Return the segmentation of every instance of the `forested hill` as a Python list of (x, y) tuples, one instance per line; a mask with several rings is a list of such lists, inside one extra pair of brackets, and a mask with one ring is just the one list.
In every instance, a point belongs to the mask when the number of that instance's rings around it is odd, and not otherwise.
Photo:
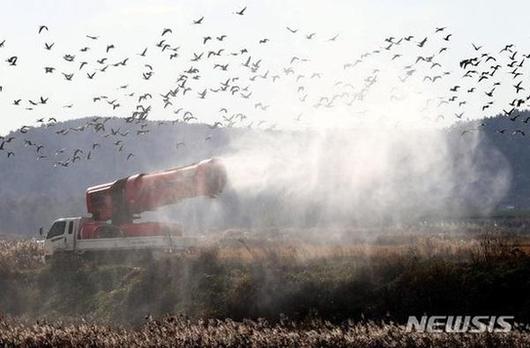
[[(203, 124), (196, 124), (147, 121), (148, 126), (141, 129), (126, 125), (123, 119), (110, 119), (105, 122), (106, 132), (98, 132), (85, 126), (94, 119), (90, 117), (33, 128), (24, 133), (19, 130), (4, 136), (3, 142), (14, 136), (13, 140), (5, 143), (0, 152), (0, 171), (2, 183), (0, 187), (0, 233), (34, 235), (39, 226), (48, 226), (56, 217), (85, 215), (84, 191), (89, 186), (107, 182), (136, 173), (164, 169), (195, 162), (210, 157), (221, 156), (242, 150), (233, 146), (240, 138), (267, 133), (271, 136), (279, 132), (237, 128), (216, 128)], [(511, 171), (510, 188), (497, 207), (511, 206), (522, 209), (530, 209), (530, 129), (525, 122), (530, 113), (522, 112), (518, 119), (511, 121), (504, 115), (484, 120), (486, 126), (480, 126), (481, 121), (464, 122), (439, 131), (447, 134), (462, 151), (462, 140), (480, 128), (481, 137), (478, 146), (485, 148), (484, 157), (492, 149), (498, 150), (507, 160), (489, 164), (509, 167)], [(237, 197), (230, 195), (223, 198), (227, 203), (217, 221), (223, 221), (223, 227), (247, 225), (256, 220), (267, 221), (267, 212), (263, 211), (265, 206), (274, 207), (274, 197), (248, 197), (243, 201)], [(183, 212), (181, 218), (194, 226), (200, 226), (207, 215), (211, 218), (211, 211), (202, 209), (202, 203), (192, 205)], [(292, 212), (282, 211), (287, 215)]]

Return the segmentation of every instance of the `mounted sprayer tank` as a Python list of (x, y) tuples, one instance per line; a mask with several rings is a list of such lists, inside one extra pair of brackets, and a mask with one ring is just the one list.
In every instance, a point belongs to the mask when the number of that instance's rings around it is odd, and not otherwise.
[(138, 174), (123, 178), (116, 181), (88, 188), (86, 192), (86, 202), (88, 211), (96, 221), (106, 221), (111, 220), (112, 224), (119, 225), (132, 222), (134, 215), (147, 211), (155, 210), (156, 208), (172, 204), (180, 200), (191, 197), (204, 196), (214, 197), (221, 193), (226, 183), (226, 171), (221, 161), (217, 159), (209, 159), (195, 164), (147, 174)]

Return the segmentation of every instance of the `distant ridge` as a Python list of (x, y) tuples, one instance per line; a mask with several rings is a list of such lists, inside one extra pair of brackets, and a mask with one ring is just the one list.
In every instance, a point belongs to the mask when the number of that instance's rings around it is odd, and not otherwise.
[[(47, 226), (55, 217), (85, 215), (84, 190), (89, 186), (114, 180), (134, 173), (163, 169), (186, 164), (235, 151), (233, 144), (239, 137), (259, 131), (245, 128), (213, 128), (204, 124), (195, 124), (148, 121), (149, 134), (136, 136), (106, 137), (92, 130), (62, 135), (55, 134), (58, 129), (80, 127), (92, 118), (88, 117), (58, 123), (52, 127), (33, 127), (25, 135), (15, 131), (7, 135), (16, 135), (17, 139), (9, 145), (9, 150), (15, 153), (16, 158), (7, 158), (6, 149), (0, 152), (0, 233), (11, 234), (34, 235), (39, 226)], [(499, 208), (510, 207), (521, 210), (530, 209), (530, 127), (523, 121), (530, 116), (530, 112), (524, 110), (517, 121), (509, 121), (505, 115), (476, 121), (464, 121), (440, 131), (446, 132), (456, 139), (467, 136), (460, 134), (465, 130), (481, 128), (480, 146), (491, 146), (502, 153), (511, 167), (512, 179), (509, 191), (499, 204)], [(67, 167), (53, 166), (53, 161), (70, 156), (77, 149), (83, 150), (82, 159)], [(201, 224), (205, 214), (200, 207), (194, 206), (186, 212), (187, 219), (191, 219), (193, 224)], [(128, 128), (123, 119), (113, 118), (106, 123), (107, 133), (112, 128), (125, 132)], [(34, 148), (24, 144), (25, 137), (36, 144), (44, 145), (42, 152), (47, 158), (38, 160)], [(228, 224), (246, 224), (248, 217), (242, 219), (224, 220)], [(119, 152), (114, 144), (119, 138), (123, 143), (123, 150)], [(527, 135), (511, 134), (517, 129), (528, 130)], [(103, 146), (92, 149), (93, 143), (99, 143)], [(127, 161), (128, 153), (134, 153), (134, 157)], [(91, 152), (91, 160), (86, 160), (87, 152)], [(58, 149), (64, 149), (63, 153), (55, 154)], [(502, 135), (498, 131), (503, 129), (507, 130)], [(236, 202), (237, 198), (225, 198)], [(480, 126), (483, 121), (487, 126)]]

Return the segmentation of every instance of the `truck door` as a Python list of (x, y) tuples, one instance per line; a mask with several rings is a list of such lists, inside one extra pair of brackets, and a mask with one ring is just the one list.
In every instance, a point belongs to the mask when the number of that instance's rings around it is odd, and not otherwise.
[(71, 251), (75, 250), (74, 249), (74, 245), (75, 231), (77, 230), (78, 226), (78, 220), (71, 220), (69, 221), (68, 221), (65, 227), (64, 242), (65, 240), (64, 250)]
[(52, 226), (46, 237), (47, 240), (50, 244), (51, 250), (64, 250), (66, 245), (65, 230), (67, 225), (66, 221), (56, 221)]

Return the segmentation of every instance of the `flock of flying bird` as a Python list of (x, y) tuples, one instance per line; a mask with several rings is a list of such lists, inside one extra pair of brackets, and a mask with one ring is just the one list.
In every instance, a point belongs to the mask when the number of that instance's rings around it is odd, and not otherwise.
[[(127, 150), (124, 136), (148, 136), (151, 131), (148, 119), (155, 99), (159, 99), (161, 107), (168, 113), (172, 112), (176, 118), (172, 121), (158, 121), (158, 126), (199, 121), (192, 111), (181, 106), (184, 96), (207, 100), (212, 95), (248, 100), (256, 113), (267, 112), (272, 106), (256, 98), (254, 86), (259, 80), (274, 84), (279, 80), (285, 80), (294, 88), (298, 101), (315, 112), (338, 107), (352, 109), (352, 113), (363, 114), (369, 112), (359, 108), (377, 85), (382, 85), (382, 74), (388, 64), (397, 67), (396, 85), (392, 85), (388, 103), (398, 103), (407, 97), (400, 86), (414, 81), (429, 89), (441, 83), (450, 84), (443, 96), (426, 98), (420, 111), (435, 121), (449, 119), (453, 114), (456, 119), (462, 119), (467, 112), (486, 114), (497, 100), (496, 95), (499, 88), (508, 86), (501, 74), (508, 76), (514, 97), (502, 110), (509, 121), (527, 124), (530, 119), (520, 120), (519, 112), (530, 99), (530, 95), (524, 95), (525, 87), (522, 80), (524, 65), (530, 54), (521, 54), (513, 44), (508, 44), (495, 55), (489, 53), (481, 46), (472, 43), (472, 55), (458, 62), (457, 71), (443, 69), (442, 57), (449, 48), (453, 35), (444, 27), (434, 29), (430, 36), (416, 37), (412, 35), (385, 38), (378, 48), (361, 54), (358, 59), (344, 63), (340, 68), (345, 78), (332, 81), (327, 95), (316, 95), (311, 91), (310, 82), (323, 79), (325, 74), (311, 69), (311, 59), (297, 56), (289, 57), (280, 69), (267, 68), (266, 60), (256, 57), (245, 47), (231, 48), (223, 44), (231, 38), (226, 34), (205, 34), (197, 44), (200, 48), (199, 52), (184, 53), (180, 47), (171, 43), (172, 28), (162, 28), (156, 42), (139, 50), (135, 57), (114, 58), (113, 52), (117, 51), (118, 45), (110, 43), (99, 44), (103, 39), (94, 35), (86, 35), (87, 44), (76, 51), (62, 54), (62, 65), (43, 65), (42, 72), (45, 76), (56, 75), (68, 83), (78, 79), (96, 80), (99, 76), (115, 69), (123, 69), (129, 66), (132, 60), (141, 60), (156, 53), (171, 62), (180, 60), (189, 65), (178, 74), (175, 84), (161, 93), (132, 91), (128, 83), (117, 85), (120, 96), (93, 95), (90, 102), (105, 105), (111, 113), (122, 112), (126, 104), (133, 100), (134, 108), (121, 115), (125, 126), (114, 129), (106, 124), (112, 117), (95, 116), (79, 127), (63, 129), (55, 117), (38, 117), (35, 125), (26, 125), (6, 136), (0, 136), (0, 155), (3, 151), (9, 159), (17, 156), (10, 146), (17, 141), (23, 141), (25, 146), (33, 151), (38, 160), (48, 159), (55, 167), (68, 167), (80, 160), (91, 160), (95, 151), (102, 146), (103, 142), (93, 143), (89, 149), (49, 149), (30, 138), (34, 128), (53, 127), (57, 137), (91, 131), (104, 138), (110, 138), (109, 143), (128, 160), (136, 156)], [(207, 126), (211, 129), (226, 127), (263, 127), (273, 130), (275, 123), (266, 119), (258, 120), (241, 112), (232, 112), (222, 105), (219, 109), (219, 120)], [(29, 112), (39, 113), (42, 106), (51, 102), (49, 97), (39, 96), (31, 98), (17, 98), (9, 102), (13, 107), (22, 108)], [(339, 33), (321, 40), (316, 32), (300, 33), (298, 29), (286, 25), (286, 35), (294, 35), (303, 40), (319, 41), (331, 44), (338, 41)], [(9, 41), (0, 39), (0, 59), (11, 69), (19, 68), (21, 60), (17, 55), (2, 56), (2, 50), (9, 46)], [(49, 51), (56, 49), (54, 41), (47, 41), (50, 30), (46, 25), (40, 25), (35, 34), (43, 37), (42, 50)], [(154, 65), (142, 60), (143, 69), (137, 79), (148, 82), (158, 71)], [(206, 72), (210, 74), (224, 74), (222, 80), (213, 85), (205, 86), (201, 84)], [(360, 70), (362, 77), (360, 81), (349, 80), (347, 73), (354, 69)], [(486, 121), (482, 121), (478, 127), (462, 130), (462, 136), (488, 126)], [(482, 103), (470, 112), (469, 97), (474, 95)], [(190, 25), (200, 26), (208, 19), (201, 17), (190, 21)], [(269, 45), (270, 37), (256, 40), (259, 46)], [(247, 7), (232, 12), (236, 16), (246, 16)], [(9, 88), (0, 81), (0, 102), (4, 91)], [(526, 135), (522, 128), (508, 133), (514, 135)], [(92, 57), (88, 53), (97, 49), (102, 56)], [(381, 66), (370, 67), (370, 63), (381, 62), (374, 57), (382, 58)], [(304, 113), (299, 113), (292, 121), (300, 122)], [(180, 140), (175, 146), (177, 150), (186, 144)], [(62, 108), (71, 109), (75, 104), (65, 104)], [(507, 129), (498, 129), (499, 134), (507, 133)], [(208, 135), (203, 141), (209, 141), (212, 136)]]

